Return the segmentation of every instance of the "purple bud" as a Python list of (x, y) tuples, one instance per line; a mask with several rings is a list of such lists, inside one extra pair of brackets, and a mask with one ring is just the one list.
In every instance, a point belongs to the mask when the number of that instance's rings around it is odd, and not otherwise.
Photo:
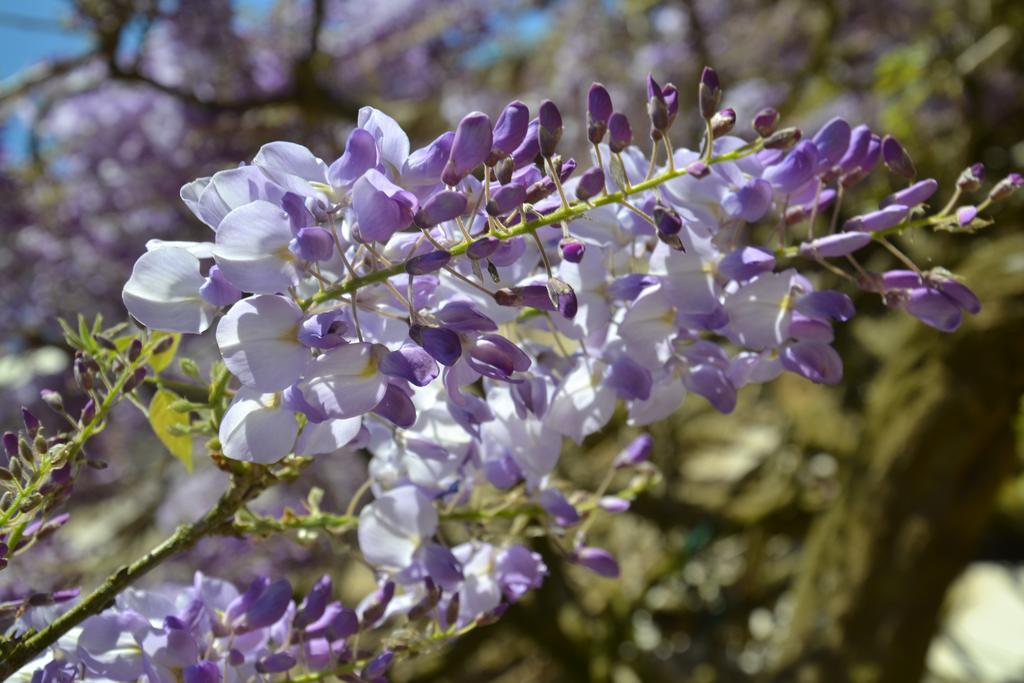
[(575, 318), (578, 308), (578, 301), (575, 293), (571, 286), (558, 278), (552, 277), (548, 279), (546, 290), (551, 301), (555, 304), (558, 311), (563, 317), (569, 319)]
[(333, 640), (344, 640), (355, 634), (359, 629), (359, 619), (357, 613), (353, 610), (349, 608), (341, 608), (333, 618), (327, 630), (327, 635)]
[(492, 145), (492, 131), (490, 119), (486, 114), (477, 111), (466, 115), (460, 122), (456, 130), (448, 162), (442, 173), (442, 179), (448, 186), (455, 186), (464, 178), (487, 159)]
[(562, 258), (566, 261), (573, 263), (581, 263), (585, 252), (585, 245), (577, 239), (571, 237), (566, 239), (561, 240), (559, 244), (559, 248), (561, 252)]
[(497, 380), (509, 380), (516, 371), (522, 372), (528, 370), (532, 362), (529, 356), (517, 346), (502, 336), (494, 334), (483, 334), (475, 341), (469, 349), (467, 357), (467, 362), (471, 368), (483, 375)]
[(474, 260), (481, 260), (489, 257), (499, 248), (501, 241), (493, 237), (481, 237), (470, 244), (466, 251), (467, 256)]
[(324, 575), (315, 583), (297, 610), (294, 620), (295, 627), (303, 628), (319, 619), (323, 614), (329, 601), (332, 590), (332, 582), (330, 576)]
[(453, 131), (447, 131), (437, 138), (426, 147), (413, 151), (404, 163), (401, 175), (403, 180), (403, 184), (407, 186), (417, 186), (432, 185), (438, 182), (450, 155), (452, 145), (455, 135)]
[(835, 117), (827, 122), (815, 135), (812, 139), (819, 152), (819, 172), (826, 172), (839, 162), (849, 147), (851, 136), (851, 128), (848, 122), (840, 117)]
[(652, 74), (648, 74), (647, 79), (647, 110), (651, 121), (652, 131), (651, 135), (653, 139), (661, 139), (662, 134), (667, 130), (669, 123), (668, 107), (663, 94), (661, 87), (654, 79)]
[(540, 123), (538, 118), (535, 118), (530, 121), (525, 138), (512, 154), (513, 163), (516, 170), (520, 169), (532, 163), (540, 152), (538, 134)]
[(538, 496), (538, 500), (540, 504), (544, 509), (556, 522), (559, 526), (566, 527), (574, 525), (580, 521), (580, 515), (574, 506), (556, 489), (549, 488), (541, 491)]
[(414, 222), (420, 229), (427, 229), (462, 215), (467, 209), (468, 201), (464, 195), (458, 192), (449, 190), (442, 190), (434, 194), (426, 200), (414, 216)]
[(464, 301), (455, 301), (445, 305), (436, 315), (437, 320), (445, 327), (460, 332), (490, 332), (497, 331), (498, 327), (496, 323), (487, 316), (479, 312), (474, 304)]
[(451, 366), (458, 360), (462, 353), (461, 342), (458, 334), (443, 328), (415, 324), (410, 326), (409, 333), (410, 338), (425, 350), (436, 360), (443, 365)]
[(582, 201), (587, 201), (591, 198), (599, 194), (605, 187), (605, 177), (603, 169), (599, 167), (592, 167), (582, 174), (579, 179), (576, 190), (576, 197)]
[(710, 120), (718, 109), (722, 96), (722, 92), (717, 74), (712, 68), (705, 66), (701, 74), (699, 85), (699, 107), (701, 115), (705, 120)]
[(27, 431), (33, 436), (41, 428), (41, 424), (37, 417), (30, 411), (26, 408), (22, 406), (21, 411), (23, 422)]
[(493, 166), (500, 160), (511, 155), (523, 141), (526, 136), (530, 122), (529, 109), (524, 103), (517, 100), (508, 104), (500, 114), (494, 126), (493, 137), (490, 154), (488, 158), (488, 165)]
[(188, 666), (182, 671), (183, 679), (183, 683), (218, 683), (222, 680), (221, 669), (217, 663), (207, 660), (202, 660), (197, 663)]
[(326, 230), (320, 227), (306, 227), (298, 230), (295, 236), (289, 243), (289, 251), (301, 259), (307, 261), (322, 261), (329, 260), (333, 254), (335, 245), (331, 234)]
[(297, 664), (297, 660), (290, 653), (282, 651), (272, 654), (257, 661), (255, 667), (258, 673), (265, 674), (282, 673), (291, 669)]
[(80, 415), (80, 420), (83, 426), (89, 425), (96, 418), (96, 406), (93, 399), (89, 399), (84, 406)]
[(723, 136), (731, 132), (735, 125), (736, 119), (736, 113), (734, 109), (730, 108), (726, 108), (714, 114), (711, 120), (712, 135), (716, 138)]
[(17, 434), (8, 431), (4, 433), (2, 438), (3, 442), (3, 446), (8, 458), (12, 459), (18, 457), (19, 445), (19, 439)]
[(999, 201), (1011, 195), (1024, 185), (1024, 176), (1018, 173), (1011, 173), (1003, 179), (998, 182), (991, 190), (988, 196), (990, 201)]
[(590, 88), (588, 95), (588, 139), (594, 144), (601, 143), (608, 128), (608, 122), (613, 110), (612, 100), (605, 86), (600, 83), (594, 82)]
[(571, 558), (575, 563), (601, 576), (608, 578), (617, 578), (621, 572), (618, 563), (614, 557), (606, 550), (594, 547), (582, 547), (574, 553)]
[(985, 168), (983, 164), (979, 163), (975, 163), (962, 171), (957, 181), (957, 187), (963, 191), (975, 191), (980, 188), (984, 175)]
[(538, 115), (539, 124), (538, 133), (538, 140), (540, 152), (544, 157), (550, 157), (554, 155), (562, 135), (563, 129), (562, 117), (558, 108), (551, 100), (545, 100), (541, 103)]
[(385, 650), (367, 664), (362, 673), (362, 678), (369, 681), (372, 681), (381, 677), (388, 669), (393, 661), (394, 655), (390, 650)]
[(395, 594), (396, 584), (392, 581), (387, 581), (375, 594), (370, 605), (363, 612), (361, 627), (366, 628), (372, 626), (384, 616), (387, 608)]
[(924, 179), (904, 189), (890, 195), (880, 202), (880, 207), (884, 208), (890, 205), (897, 204), (911, 207), (916, 206), (926, 201), (937, 191), (938, 187), (937, 181), (933, 179)]
[(301, 323), (298, 334), (298, 341), (309, 348), (326, 349), (334, 348), (347, 342), (343, 335), (347, 330), (347, 325), (344, 318), (344, 312), (340, 310), (334, 310), (309, 317)]
[(761, 110), (755, 114), (752, 123), (753, 129), (757, 132), (760, 137), (765, 138), (769, 136), (774, 132), (780, 117), (779, 112), (774, 109), (769, 107)]
[(904, 205), (892, 204), (883, 209), (848, 219), (844, 225), (844, 230), (851, 231), (874, 232), (887, 229), (896, 226), (906, 218), (910, 209)]
[(674, 209), (660, 202), (655, 204), (653, 211), (653, 217), (659, 234), (664, 235), (675, 235), (679, 233), (683, 225), (682, 219)]
[(962, 227), (969, 225), (977, 216), (979, 210), (974, 206), (962, 206), (957, 211), (957, 218), (958, 224)]
[(407, 273), (414, 275), (421, 275), (435, 272), (441, 269), (449, 263), (451, 259), (451, 253), (441, 250), (437, 250), (428, 253), (412, 257), (405, 264), (405, 269)]
[(872, 136), (871, 130), (865, 125), (860, 125), (852, 129), (848, 146), (839, 160), (837, 165), (841, 174), (848, 174), (858, 170), (867, 156)]
[(610, 117), (608, 122), (609, 142), (609, 147), (613, 153), (620, 153), (632, 143), (632, 131), (628, 119), (625, 114), (618, 112), (614, 112)]
[(603, 496), (598, 502), (598, 506), (604, 510), (616, 514), (624, 513), (630, 509), (630, 501), (625, 499), (613, 496)]
[(498, 188), (491, 193), (490, 200), (487, 204), (486, 209), (489, 214), (493, 216), (499, 216), (510, 212), (523, 204), (527, 198), (527, 191), (523, 186), (517, 183), (509, 183)]
[(679, 94), (678, 90), (674, 84), (669, 83), (661, 90), (668, 110), (668, 128), (671, 128), (678, 114), (679, 108)]
[(805, 257), (812, 257), (816, 255), (822, 257), (835, 257), (848, 255), (862, 248), (871, 242), (873, 238), (869, 232), (843, 232), (818, 238), (810, 242), (805, 242), (800, 245), (800, 254)]
[(916, 169), (909, 155), (901, 144), (892, 135), (886, 135), (881, 144), (881, 150), (883, 161), (892, 173), (905, 178), (911, 180), (916, 176)]
[(644, 433), (639, 435), (630, 442), (630, 444), (617, 455), (613, 462), (613, 468), (618, 469), (635, 466), (649, 459), (653, 448), (653, 438), (648, 434)]

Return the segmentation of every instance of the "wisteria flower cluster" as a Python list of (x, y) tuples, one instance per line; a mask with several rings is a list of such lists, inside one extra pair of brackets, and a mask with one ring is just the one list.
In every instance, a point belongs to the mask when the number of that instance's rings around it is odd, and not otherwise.
[[(363, 108), (341, 156), (328, 164), (300, 145), (279, 141), (264, 145), (251, 163), (191, 182), (181, 189), (181, 199), (213, 232), (210, 242), (150, 241), (122, 292), (130, 315), (151, 331), (200, 334), (212, 326), (226, 372), (214, 378), (211, 396), (232, 397), (227, 408), (185, 401), (180, 410), (194, 415), (190, 433), (208, 433), (217, 463), (243, 478), (348, 448), (369, 451), (371, 503), (342, 517), (310, 513), (324, 528), (357, 527), (359, 550), (381, 585), (358, 613), (339, 607), (329, 613), (322, 583), (295, 609), (287, 583), (259, 581), (243, 593), (203, 577), (175, 600), (124, 593), (116, 608), (84, 622), (76, 650), (47, 664), (42, 677), (81, 670), (102, 675), (81, 639), (113, 648), (120, 638), (134, 639), (132, 674), (201, 681), (234, 678), (350, 664), (363, 658), (349, 636), (388, 617), (433, 615), (432, 628), (444, 638), (493, 617), (543, 580), (545, 563), (522, 544), (522, 528), (492, 525), (509, 510), (534, 516), (565, 558), (606, 577), (618, 576), (620, 566), (606, 550), (587, 545), (587, 529), (596, 510), (623, 511), (642, 481), (612, 497), (605, 494), (616, 469), (644, 467), (652, 441), (643, 434), (619, 456), (597, 493), (580, 493), (554, 475), (565, 437), (578, 443), (605, 428), (618, 409), (638, 428), (670, 416), (691, 392), (726, 414), (735, 408), (739, 389), (790, 372), (825, 385), (840, 382), (844, 368), (833, 344), (833, 325), (855, 315), (850, 296), (815, 285), (816, 273), (829, 273), (938, 329), (952, 331), (981, 305), (970, 289), (947, 270), (918, 268), (888, 237), (918, 227), (968, 233), (989, 223), (982, 213), (1023, 184), (1016, 173), (997, 183), (977, 205), (960, 202), (982, 186), (983, 166), (968, 167), (942, 210), (928, 213), (937, 182), (917, 179), (912, 161), (898, 141), (836, 117), (807, 139), (768, 108), (755, 115), (753, 142), (732, 135), (737, 113), (721, 106), (722, 89), (714, 70), (707, 68), (694, 94), (706, 131), (700, 150), (673, 147), (670, 131), (680, 111), (680, 90), (647, 77), (648, 153), (634, 143), (634, 127), (599, 83), (589, 89), (587, 135), (593, 155), (583, 162), (559, 154), (563, 125), (557, 104), (544, 100), (535, 115), (520, 101), (510, 102), (495, 119), (475, 111), (424, 147), (414, 150), (399, 123), (375, 108)], [(840, 206), (880, 162), (908, 185), (880, 202), (880, 208), (839, 223)], [(855, 255), (874, 243), (892, 252), (901, 269), (869, 273)], [(443, 520), (488, 521), (469, 528), (466, 541), (450, 547), (438, 530)], [(394, 648), (362, 667), (359, 681), (380, 678)], [(287, 520), (250, 523), (285, 527)]]

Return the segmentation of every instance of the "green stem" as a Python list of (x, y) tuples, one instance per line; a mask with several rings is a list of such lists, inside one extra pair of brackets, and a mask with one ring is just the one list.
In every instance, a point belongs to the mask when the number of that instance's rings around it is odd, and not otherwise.
[(40, 631), (17, 643), (10, 651), (5, 653), (0, 664), (0, 680), (10, 676), (69, 631), (87, 618), (103, 611), (120, 592), (172, 556), (191, 547), (199, 540), (223, 527), (241, 506), (265, 488), (270, 481), (264, 470), (246, 467), (233, 477), (227, 490), (210, 510), (195, 523), (179, 526), (173, 534), (138, 560), (115, 571), (96, 589), (73, 607)]
[[(503, 240), (533, 232), (542, 227), (575, 219), (593, 208), (621, 202), (629, 196), (654, 188), (668, 181), (688, 174), (685, 169), (670, 170), (632, 186), (624, 191), (604, 195), (587, 202), (575, 202), (538, 219), (514, 226), (498, 238)], [(389, 267), (377, 270), (362, 276), (353, 277), (345, 282), (330, 288), (320, 291), (301, 302), (302, 309), (307, 310), (317, 304), (342, 297), (368, 285), (381, 282), (391, 277), (405, 272), (405, 262), (400, 262)], [(727, 153), (708, 160), (709, 165), (744, 158), (760, 150), (761, 140)], [(465, 253), (469, 246), (469, 242), (465, 241), (452, 247), (449, 251), (453, 257)]]

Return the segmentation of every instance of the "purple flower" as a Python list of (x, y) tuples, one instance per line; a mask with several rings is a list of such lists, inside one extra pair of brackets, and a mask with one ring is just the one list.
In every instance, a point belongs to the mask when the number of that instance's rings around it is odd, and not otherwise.
[(379, 168), (380, 158), (375, 138), (370, 132), (361, 128), (356, 128), (350, 134), (345, 146), (345, 150), (342, 156), (332, 163), (328, 170), (328, 180), (333, 187), (348, 187), (355, 183), (367, 170)]
[(409, 566), (422, 543), (432, 538), (437, 528), (438, 514), (431, 501), (414, 486), (402, 486), (385, 493), (362, 509), (358, 530), (359, 548), (368, 562), (380, 568), (402, 569)]
[(461, 193), (449, 190), (442, 190), (430, 196), (423, 204), (414, 216), (415, 224), (422, 229), (427, 229), (462, 215), (466, 212), (468, 202), (465, 196)]
[(850, 254), (862, 248), (872, 242), (873, 238), (869, 232), (843, 232), (814, 239), (810, 242), (805, 242), (800, 245), (800, 254), (806, 257), (817, 255), (823, 257), (835, 257)]
[(645, 433), (637, 436), (617, 455), (613, 462), (613, 467), (618, 469), (635, 466), (649, 459), (653, 449), (653, 437)]
[(513, 545), (501, 551), (498, 557), (496, 571), (499, 585), (505, 598), (510, 602), (515, 602), (522, 598), (529, 591), (539, 588), (548, 572), (547, 568), (539, 554), (531, 551), (520, 545)]
[(936, 180), (932, 179), (923, 179), (904, 189), (890, 195), (881, 201), (879, 205), (882, 209), (891, 205), (901, 205), (911, 207), (921, 204), (929, 199), (938, 190), (938, 184)]
[(493, 140), (491, 122), (488, 116), (481, 112), (472, 112), (461, 120), (456, 130), (448, 162), (442, 174), (442, 179), (448, 186), (455, 186), (477, 167), (484, 163), (490, 153)]
[(544, 100), (540, 106), (538, 116), (539, 124), (537, 134), (540, 153), (547, 158), (554, 155), (562, 135), (563, 127), (561, 114), (557, 106), (550, 100)]
[(847, 231), (875, 232), (885, 230), (901, 223), (909, 213), (909, 207), (897, 204), (891, 204), (882, 209), (847, 220), (843, 227)]
[(352, 205), (359, 223), (359, 235), (365, 240), (386, 242), (396, 232), (409, 226), (418, 207), (418, 203), (414, 195), (392, 183), (379, 171), (371, 168), (353, 185), (352, 198)]
[(851, 137), (851, 128), (848, 122), (840, 117), (835, 117), (822, 126), (812, 139), (819, 153), (819, 172), (828, 172), (839, 162), (849, 148)]

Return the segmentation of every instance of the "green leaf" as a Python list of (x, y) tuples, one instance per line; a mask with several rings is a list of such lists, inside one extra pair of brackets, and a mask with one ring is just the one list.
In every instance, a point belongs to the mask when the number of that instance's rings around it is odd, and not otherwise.
[(177, 458), (182, 461), (188, 471), (192, 472), (192, 437), (187, 435), (175, 435), (176, 428), (189, 428), (189, 418), (187, 414), (180, 413), (172, 409), (171, 405), (180, 400), (180, 396), (165, 390), (158, 390), (149, 404), (149, 420), (154, 432), (167, 449)]
[[(168, 367), (173, 360), (180, 344), (181, 337), (181, 333), (173, 333), (169, 335), (173, 338), (173, 342), (168, 350), (164, 352), (151, 357), (150, 364), (155, 374), (158, 374)], [(165, 333), (159, 333), (154, 336), (154, 343), (158, 343), (168, 335)]]

